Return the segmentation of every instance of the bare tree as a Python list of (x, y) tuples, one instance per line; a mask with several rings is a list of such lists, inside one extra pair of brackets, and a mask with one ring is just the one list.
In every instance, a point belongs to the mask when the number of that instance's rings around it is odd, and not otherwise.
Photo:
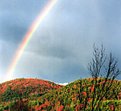
[(91, 107), (92, 107), (91, 111), (98, 110), (99, 110), (101, 104), (103, 99), (107, 97), (108, 95), (108, 98), (111, 98), (112, 94), (110, 94), (110, 89), (116, 88), (117, 87), (113, 87), (114, 80), (115, 80), (120, 73), (120, 72), (117, 65), (118, 62), (115, 57), (112, 56), (112, 53), (108, 54), (110, 55), (108, 57), (105, 53), (105, 50), (103, 46), (103, 44), (100, 49), (96, 47), (95, 48), (95, 44), (93, 48), (94, 49), (92, 61), (89, 64), (88, 68), (91, 75), (93, 79), (92, 82), (92, 84), (94, 88), (92, 99), (92, 103)]
[[(109, 55), (106, 55), (105, 50), (102, 44), (101, 48), (97, 48), (94, 44), (93, 50), (94, 49), (93, 53), (93, 57), (91, 61), (88, 65), (88, 69), (91, 76), (90, 84), (89, 84), (86, 82), (84, 83), (86, 88), (86, 95), (85, 99), (83, 99), (83, 103), (82, 101), (79, 102), (81, 102), (84, 104), (83, 110), (86, 111), (88, 110), (87, 107), (90, 107), (90, 111), (99, 111), (101, 110), (101, 106), (104, 99), (109, 99), (113, 96), (113, 92), (112, 95), (110, 90), (118, 91), (116, 90), (118, 89), (117, 87), (119, 84), (115, 80), (120, 73), (120, 69), (119, 71), (117, 64), (118, 62), (115, 57), (114, 58), (111, 52)], [(80, 81), (80, 83), (81, 90), (83, 86), (84, 87)], [(91, 102), (88, 102), (89, 99), (91, 99)], [(116, 86), (114, 86), (114, 81), (115, 83)], [(82, 100), (82, 98), (80, 99), (81, 101)], [(81, 94), (81, 91), (80, 92)]]

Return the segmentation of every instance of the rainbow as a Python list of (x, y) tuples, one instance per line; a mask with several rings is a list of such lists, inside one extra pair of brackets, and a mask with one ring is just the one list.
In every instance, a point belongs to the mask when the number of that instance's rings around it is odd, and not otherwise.
[(43, 10), (42, 10), (36, 19), (32, 24), (30, 28), (29, 28), (22, 41), (22, 42), (18, 48), (12, 60), (12, 62), (9, 67), (6, 75), (6, 79), (4, 80), (9, 80), (13, 79), (13, 74), (17, 65), (17, 64), (21, 57), (23, 53), (29, 42), (33, 36), (34, 32), (35, 32), (42, 22), (43, 20), (47, 15), (56, 3), (58, 1), (56, 0), (49, 0), (47, 4), (47, 6), (46, 4)]

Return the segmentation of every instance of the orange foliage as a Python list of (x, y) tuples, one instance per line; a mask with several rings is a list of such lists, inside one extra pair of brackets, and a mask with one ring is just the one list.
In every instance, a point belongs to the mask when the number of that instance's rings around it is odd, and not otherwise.
[(7, 89), (9, 87), (11, 87), (11, 90), (16, 90), (14, 91), (18, 90), (20, 94), (22, 94), (26, 91), (26, 87), (27, 89), (28, 87), (32, 89), (30, 92), (32, 93), (30, 94), (41, 94), (50, 90), (51, 89), (57, 89), (63, 87), (60, 85), (54, 84), (53, 82), (45, 81), (46, 80), (36, 79), (29, 78), (27, 79), (17, 79), (5, 82), (5, 83), (0, 84), (0, 95), (4, 93)]
[(110, 110), (112, 111), (116, 110), (115, 109), (114, 105), (110, 105)]
[(85, 96), (87, 96), (87, 93), (85, 92), (83, 92), (81, 93)]
[(43, 104), (41, 105), (36, 107), (35, 110), (38, 111), (42, 110), (42, 109), (47, 107), (49, 105), (45, 104)]
[(91, 92), (95, 91), (94, 90), (94, 84), (90, 89)]
[(76, 106), (76, 111), (80, 111), (84, 106), (84, 104), (80, 104)]
[(62, 105), (58, 107), (57, 111), (63, 111), (64, 107), (63, 105)]

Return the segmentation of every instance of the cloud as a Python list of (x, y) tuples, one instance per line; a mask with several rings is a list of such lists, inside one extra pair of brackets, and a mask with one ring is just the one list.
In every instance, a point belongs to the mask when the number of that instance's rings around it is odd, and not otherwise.
[[(87, 65), (91, 57), (92, 53), (92, 47), (93, 43), (97, 43), (99, 44), (104, 43), (104, 47), (105, 45), (108, 50), (110, 50), (110, 44), (113, 51), (117, 46), (116, 46), (114, 42), (114, 41), (119, 44), (119, 42), (112, 36), (116, 33), (116, 38), (119, 38), (117, 34), (118, 34), (117, 30), (119, 26), (116, 24), (120, 21), (115, 21), (115, 27), (113, 27), (115, 18), (112, 19), (113, 13), (108, 14), (108, 13), (103, 11), (103, 7), (105, 7), (106, 11), (108, 10), (106, 4), (107, 6), (107, 2), (101, 1), (103, 2), (95, 2), (94, 0), (90, 1), (76, 0), (74, 2), (66, 1), (58, 2), (56, 7), (54, 9), (47, 17), (43, 22), (43, 23), (36, 32), (28, 45), (27, 49), (26, 47), (26, 52), (31, 52), (31, 54), (29, 53), (23, 54), (23, 58), (21, 58), (20, 62), (17, 69), (22, 73), (26, 72), (31, 73), (35, 73), (41, 78), (45, 78), (56, 81), (65, 82), (71, 81), (71, 80), (80, 78), (81, 77), (88, 76)], [(110, 8), (115, 7), (112, 3), (110, 7), (109, 13), (112, 9)], [(106, 18), (110, 20), (107, 24), (106, 22)], [(108, 31), (112, 31), (113, 29), (113, 34)], [(114, 10), (118, 12), (118, 8)], [(108, 25), (110, 22), (110, 28)], [(69, 7), (68, 3), (70, 3)], [(24, 63), (24, 67), (22, 66)], [(107, 13), (108, 15), (105, 14)]]
[[(5, 0), (1, 0), (0, 3), (0, 63), (1, 67), (0, 72), (1, 75), (5, 74), (8, 67), (12, 61), (14, 55), (17, 48), (21, 42), (25, 34), (32, 22), (36, 17), (47, 1), (47, 0), (36, 1), (36, 2), (32, 0), (28, 1), (20, 0), (10, 0), (12, 1)], [(27, 5), (24, 5), (25, 4)]]
[[(117, 58), (119, 58), (119, 66), (121, 66), (121, 59), (120, 61), (121, 53), (120, 45), (121, 41), (120, 35), (121, 23), (121, 14), (120, 16), (121, 9), (120, 5), (121, 1), (117, 1), (113, 0), (109, 1), (102, 0), (100, 1), (90, 0), (84, 1), (86, 0), (72, 0), (74, 1), (66, 0), (62, 0), (57, 2), (56, 6), (53, 9), (43, 21), (39, 28), (37, 29), (25, 50), (22, 57), (18, 63), (15, 72), (15, 77), (37, 77), (54, 81), (59, 83), (63, 83), (72, 81), (79, 78), (88, 77), (87, 65), (90, 60), (92, 56), (92, 50), (93, 43), (99, 44), (103, 43), (106, 48), (107, 52), (112, 51)], [(11, 4), (10, 7), (11, 11), (7, 10), (4, 7), (9, 6), (8, 2), (6, 6), (5, 4), (6, 0), (1, 6), (5, 5), (2, 10), (3, 10), (7, 13), (0, 15), (0, 19), (2, 16), (2, 21), (3, 23), (1, 28), (2, 32), (0, 32), (1, 36), (0, 40), (8, 40), (17, 44), (21, 43), (22, 38), (27, 29), (30, 25), (32, 21), (40, 11), (40, 7), (38, 1), (30, 1), (27, 6), (22, 4), (29, 2), (28, 1), (21, 1), (16, 1), (17, 6), (13, 7), (14, 4)], [(11, 50), (15, 49), (16, 46), (11, 46)], [(8, 48), (6, 53), (10, 53), (8, 50), (10, 46), (5, 46)], [(17, 11), (13, 10), (18, 6)], [(5, 59), (7, 57), (4, 51)], [(6, 63), (8, 59), (4, 62)], [(22, 9), (19, 7), (23, 7)], [(7, 18), (11, 18), (8, 20)]]
[(65, 86), (69, 84), (67, 83), (57, 83), (57, 84)]
[(14, 50), (16, 49), (15, 46), (16, 45), (12, 43), (8, 41), (9, 42), (2, 40), (0, 40), (0, 59), (1, 71), (3, 67), (3, 70), (6, 66), (7, 68), (7, 66), (10, 61), (10, 59), (8, 62), (8, 58), (12, 58)]
[[(4, 0), (0, 1), (0, 39), (10, 41), (17, 42), (19, 44), (23, 38), (23, 37), (27, 30), (34, 20), (47, 1), (47, 0), (36, 1), (36, 2), (32, 0), (28, 1), (20, 0), (11, 0), (9, 3), (8, 0), (6, 0), (2, 1)], [(25, 4), (27, 5), (24, 5)]]

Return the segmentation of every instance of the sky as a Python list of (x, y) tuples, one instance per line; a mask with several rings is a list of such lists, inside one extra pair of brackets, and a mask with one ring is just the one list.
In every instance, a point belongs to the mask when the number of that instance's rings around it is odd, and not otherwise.
[[(33, 35), (22, 55), (22, 56), (18, 62), (14, 72), (14, 78), (24, 78), (29, 77), (44, 79), (52, 81), (59, 83), (65, 83), (73, 81), (80, 78), (90, 77), (87, 66), (90, 61), (92, 56), (93, 46), (94, 43), (98, 45), (103, 44), (107, 52), (112, 52), (114, 56), (118, 59), (119, 69), (121, 66), (121, 0), (58, 0), (56, 4), (44, 19), (40, 26), (38, 28)], [(29, 28), (40, 12), (48, 2), (50, 0), (0, 0), (0, 82), (6, 77), (6, 73), (12, 61), (16, 51), (22, 41), (24, 36)]]

